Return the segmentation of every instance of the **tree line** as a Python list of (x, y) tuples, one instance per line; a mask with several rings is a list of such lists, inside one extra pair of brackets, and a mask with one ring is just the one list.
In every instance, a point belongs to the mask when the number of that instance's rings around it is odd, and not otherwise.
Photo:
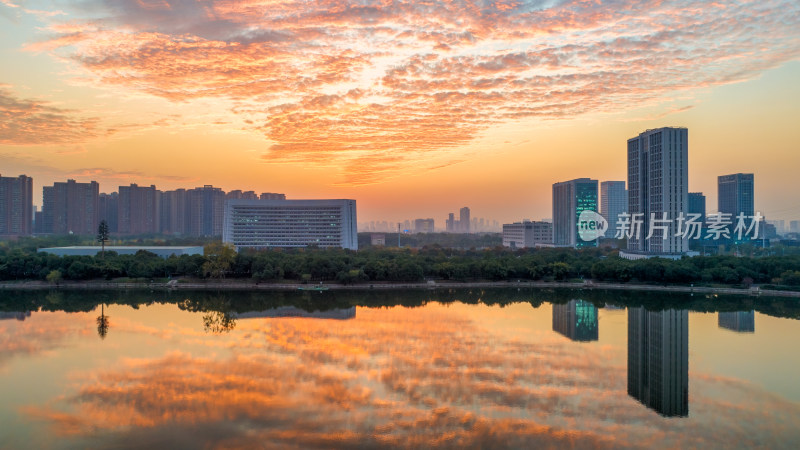
[(672, 283), (676, 284), (699, 283), (732, 285), (769, 284), (800, 287), (800, 255), (754, 257), (702, 256), (678, 260), (652, 259), (633, 261), (620, 258), (616, 250), (595, 248), (577, 250), (553, 248), (512, 250), (504, 247), (462, 250), (431, 245), (420, 249), (370, 248), (358, 251), (313, 248), (286, 250), (243, 251), (237, 252), (218, 241), (206, 245), (204, 255), (186, 255), (164, 259), (146, 251), (140, 251), (134, 255), (120, 255), (106, 249), (105, 255), (87, 256), (57, 256), (22, 248), (0, 248), (0, 280), (81, 280), (127, 278), (148, 279), (178, 277), (252, 279), (259, 282), (297, 281), (302, 282), (336, 282), (345, 284), (383, 282), (418, 282), (426, 280), (461, 281), (506, 281), (529, 280), (560, 281), (586, 279), (614, 282)]

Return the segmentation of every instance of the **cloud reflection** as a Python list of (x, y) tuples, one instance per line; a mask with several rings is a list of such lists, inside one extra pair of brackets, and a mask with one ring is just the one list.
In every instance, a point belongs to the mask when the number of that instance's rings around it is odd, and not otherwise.
[(653, 446), (700, 446), (730, 441), (740, 445), (763, 442), (794, 433), (790, 418), (800, 414), (799, 405), (757, 392), (757, 388), (732, 379), (732, 389), (753, 397), (751, 410), (732, 408), (729, 403), (703, 395), (704, 390), (717, 385), (714, 380), (698, 379), (692, 401), (693, 409), (713, 418), (715, 426), (695, 420), (670, 422), (626, 396), (626, 368), (609, 363), (608, 349), (568, 342), (554, 335), (536, 342), (510, 341), (481, 328), (477, 323), (449, 310), (394, 308), (390, 310), (359, 309), (357, 319), (344, 322), (303, 318), (242, 320), (233, 332), (220, 336), (187, 335), (216, 349), (222, 339), (232, 348), (232, 354), (210, 357), (175, 351), (158, 358), (126, 359), (113, 369), (88, 371), (74, 393), (45, 406), (25, 408), (29, 416), (49, 422), (64, 438), (88, 439), (89, 445), (132, 447), (151, 445), (191, 446), (200, 442), (219, 448), (261, 446), (331, 448), (403, 446), (410, 447), (598, 447)]

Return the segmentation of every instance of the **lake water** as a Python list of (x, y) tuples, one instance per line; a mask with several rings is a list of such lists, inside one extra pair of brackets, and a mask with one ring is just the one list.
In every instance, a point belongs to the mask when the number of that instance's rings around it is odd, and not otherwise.
[(800, 300), (560, 290), (464, 290), (445, 291), (208, 292), (0, 292), (0, 448), (252, 448), (455, 447), (459, 448), (734, 447), (796, 448), (800, 439)]

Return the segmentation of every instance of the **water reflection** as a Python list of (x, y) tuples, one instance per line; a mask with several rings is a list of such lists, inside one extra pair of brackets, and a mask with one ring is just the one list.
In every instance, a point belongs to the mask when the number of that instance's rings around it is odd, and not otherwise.
[(346, 320), (356, 318), (356, 307), (344, 308), (338, 308), (322, 311), (318, 310), (308, 311), (296, 307), (288, 306), (282, 306), (262, 311), (251, 311), (239, 313), (234, 313), (235, 317), (240, 319), (257, 318), (272, 318), (291, 317), (310, 318), (331, 319)]
[(628, 308), (628, 394), (646, 406), (667, 417), (688, 417), (688, 310), (647, 311), (644, 307)]
[[(680, 421), (663, 418), (688, 415), (688, 311), (683, 309), (633, 307), (628, 310), (627, 361), (624, 315), (616, 312), (604, 317), (604, 335), (598, 339), (598, 306), (605, 303), (574, 299), (553, 307), (553, 324), (563, 315), (574, 327), (575, 340), (587, 335), (598, 343), (577, 345), (550, 332), (550, 311), (521, 304), (504, 308), (447, 303), (410, 308), (359, 307), (357, 320), (353, 299), (340, 294), (339, 302), (309, 304), (302, 297), (286, 294), (286, 301), (261, 294), (237, 300), (236, 295), (206, 294), (170, 307), (114, 308), (115, 353), (97, 362), (43, 375), (51, 386), (61, 379), (76, 380), (64, 390), (42, 400), (29, 400), (8, 415), (19, 415), (48, 441), (21, 445), (25, 436), (0, 442), (0, 447), (135, 448), (256, 448), (271, 447), (332, 448), (375, 447), (576, 448), (753, 446), (780, 447), (798, 440), (800, 405), (722, 372), (693, 373), (692, 417)], [(10, 320), (1, 325), (14, 333), (8, 343), (42, 340), (37, 333), (57, 330), (54, 325), (75, 322), (93, 342), (97, 339), (92, 328), (96, 313), (90, 309), (78, 314), (38, 314), (23, 323)], [(98, 347), (72, 339), (69, 347), (57, 349), (65, 361), (85, 361)], [(200, 312), (217, 326), (230, 332), (210, 335), (197, 328)], [(711, 315), (706, 325), (718, 332)], [(40, 366), (32, 365), (29, 373), (38, 375)], [(7, 425), (0, 432), (20, 433)], [(510, 334), (524, 318), (525, 326)]]
[(19, 321), (23, 321), (31, 316), (31, 311), (23, 311), (25, 312), (17, 311), (11, 311), (7, 312), (0, 312), (0, 320), (12, 320), (14, 319)]
[(104, 314), (104, 304), (101, 304), (101, 315), (97, 317), (96, 321), (97, 323), (97, 332), (101, 339), (105, 339), (108, 333), (109, 327), (109, 317)]
[(718, 327), (742, 333), (754, 333), (755, 317), (755, 310), (749, 311), (723, 312), (718, 312)]
[(552, 323), (553, 330), (574, 341), (578, 341), (585, 342), (598, 340), (598, 309), (591, 303), (578, 299), (574, 299), (564, 304), (553, 304), (552, 311), (553, 316)]

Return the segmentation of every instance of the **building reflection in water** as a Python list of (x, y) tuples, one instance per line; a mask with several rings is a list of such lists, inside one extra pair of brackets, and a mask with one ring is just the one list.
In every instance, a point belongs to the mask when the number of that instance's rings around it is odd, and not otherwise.
[(718, 312), (718, 326), (732, 331), (744, 333), (754, 333), (754, 316), (755, 318), (754, 310), (749, 311), (725, 312)]
[(252, 311), (241, 313), (231, 313), (236, 319), (259, 318), (268, 318), (291, 317), (334, 319), (344, 320), (355, 318), (356, 310), (355, 306), (349, 308), (337, 309), (333, 309), (322, 311), (317, 310), (311, 312), (298, 308), (290, 306), (282, 306), (277, 308), (261, 311)]
[(565, 304), (552, 304), (553, 314), (553, 331), (563, 335), (574, 341), (594, 341), (598, 340), (598, 310), (593, 304), (582, 300), (574, 299)]
[(23, 312), (12, 311), (10, 312), (0, 312), (0, 320), (9, 320), (14, 319), (19, 321), (23, 321), (31, 316), (31, 312), (27, 311)]
[(628, 394), (649, 408), (666, 417), (688, 417), (688, 310), (647, 311), (642, 307), (628, 309)]

